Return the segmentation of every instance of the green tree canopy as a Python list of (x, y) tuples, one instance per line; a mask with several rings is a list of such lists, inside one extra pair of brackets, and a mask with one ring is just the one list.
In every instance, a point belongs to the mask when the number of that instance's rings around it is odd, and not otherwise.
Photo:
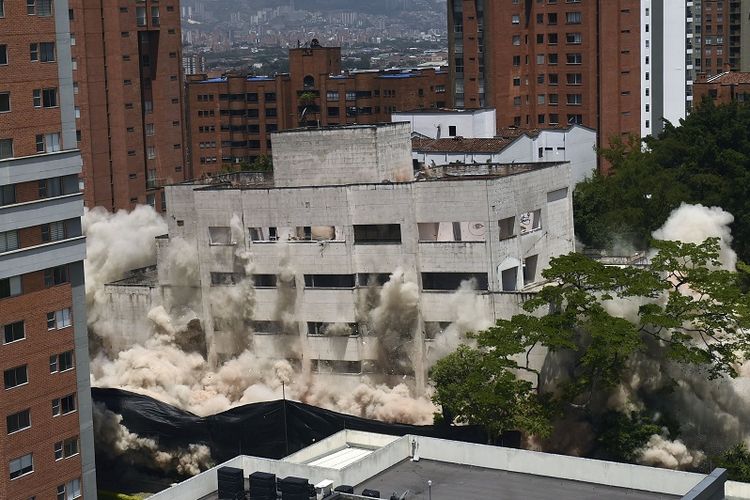
[(608, 248), (620, 238), (643, 249), (647, 247), (651, 233), (665, 222), (671, 212), (683, 202), (711, 206), (719, 206), (736, 216), (732, 231), (736, 239), (736, 249), (742, 261), (750, 261), (750, 132), (750, 103), (735, 103), (717, 106), (710, 101), (705, 101), (677, 126), (666, 124), (664, 132), (657, 138), (649, 137), (641, 142), (636, 136), (625, 140), (615, 139), (611, 147), (600, 153), (614, 166), (609, 176), (597, 175), (577, 187), (574, 197), (576, 233), (583, 243), (598, 248)]
[[(720, 269), (718, 239), (712, 238), (698, 244), (664, 241), (652, 242), (658, 252), (648, 267), (627, 267), (607, 266), (576, 253), (554, 258), (542, 275), (551, 283), (523, 305), (528, 314), (519, 314), (475, 335), (476, 347), (461, 347), (457, 352), (438, 362), (431, 373), (436, 389), (434, 401), (460, 422), (482, 424), (493, 434), (513, 428), (542, 436), (549, 432), (556, 406), (591, 411), (590, 404), (596, 396), (607, 395), (622, 379), (626, 367), (634, 357), (648, 352), (664, 360), (698, 366), (711, 378), (737, 375), (737, 362), (750, 355), (750, 341), (746, 332), (750, 326), (750, 297), (742, 290), (740, 274)], [(529, 353), (537, 346), (564, 353), (572, 362), (569, 378), (554, 395), (543, 393), (539, 369), (530, 362)], [(643, 418), (637, 420), (632, 434), (640, 438), (645, 435)], [(615, 313), (624, 306), (632, 310), (628, 315)]]

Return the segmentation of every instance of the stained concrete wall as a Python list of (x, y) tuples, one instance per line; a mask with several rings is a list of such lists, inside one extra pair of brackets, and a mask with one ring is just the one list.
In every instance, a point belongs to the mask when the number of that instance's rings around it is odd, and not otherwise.
[(358, 183), (379, 183), (385, 180), (393, 182), (410, 180), (413, 176), (410, 152), (410, 128), (407, 123), (394, 124), (349, 126), (340, 128), (291, 130), (272, 134), (274, 157), (274, 178), (277, 187), (287, 187), (336, 185)]
[(497, 122), (495, 109), (485, 109), (481, 110), (447, 110), (443, 111), (437, 110), (431, 111), (401, 112), (392, 114), (392, 122), (408, 122), (411, 127), (411, 131), (434, 139), (451, 137), (450, 132), (450, 126), (456, 127), (455, 136), (469, 138), (493, 138), (496, 134)]

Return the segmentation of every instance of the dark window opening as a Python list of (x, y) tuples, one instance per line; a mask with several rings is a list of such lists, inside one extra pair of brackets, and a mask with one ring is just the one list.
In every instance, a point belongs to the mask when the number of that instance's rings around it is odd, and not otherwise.
[(425, 290), (438, 290), (453, 291), (458, 289), (464, 281), (468, 281), (475, 280), (477, 290), (488, 290), (488, 278), (486, 273), (422, 273), (422, 288)]
[(379, 225), (354, 225), (354, 240), (355, 244), (373, 244), (384, 243), (391, 244), (396, 243), (401, 244), (401, 230), (399, 224), (383, 224)]

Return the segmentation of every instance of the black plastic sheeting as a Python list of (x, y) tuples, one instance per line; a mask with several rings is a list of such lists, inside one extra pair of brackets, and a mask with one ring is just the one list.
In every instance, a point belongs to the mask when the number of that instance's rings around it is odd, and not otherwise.
[[(399, 436), (409, 434), (478, 443), (487, 443), (486, 433), (478, 426), (454, 426), (442, 425), (420, 426), (388, 423), (340, 413), (289, 400), (282, 400), (245, 405), (209, 417), (200, 417), (149, 397), (116, 389), (92, 388), (93, 401), (122, 416), (122, 424), (138, 436), (156, 439), (161, 449), (186, 449), (191, 443), (208, 445), (215, 463), (221, 463), (240, 454), (277, 459), (295, 452), (344, 429), (348, 429)], [(149, 491), (149, 481), (145, 480), (143, 485), (133, 484), (133, 479), (127, 478), (127, 485), (115, 484), (126, 480), (118, 473), (109, 473), (127, 467), (124, 463), (112, 463), (97, 452), (98, 481), (101, 487), (123, 491)], [(142, 471), (146, 474), (168, 480), (165, 484), (182, 478), (166, 476), (158, 470)]]

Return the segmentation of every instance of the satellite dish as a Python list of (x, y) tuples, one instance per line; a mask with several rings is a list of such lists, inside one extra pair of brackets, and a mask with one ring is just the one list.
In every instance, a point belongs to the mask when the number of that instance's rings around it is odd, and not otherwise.
[(486, 234), (486, 228), (484, 223), (479, 222), (475, 223), (470, 223), (468, 227), (468, 231), (471, 235), (476, 236), (482, 236)]

